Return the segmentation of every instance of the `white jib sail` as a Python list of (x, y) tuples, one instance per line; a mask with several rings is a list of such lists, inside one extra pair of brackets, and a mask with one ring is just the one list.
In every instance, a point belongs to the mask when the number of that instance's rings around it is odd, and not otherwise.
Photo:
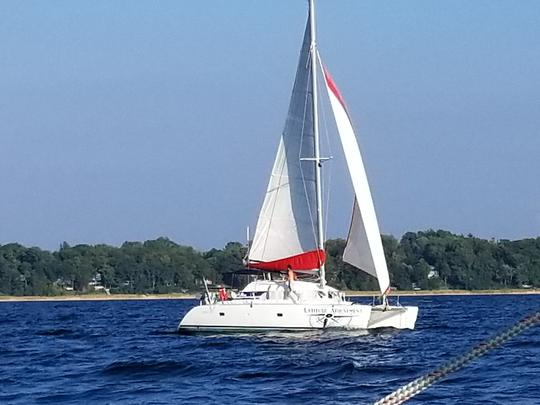
[[(249, 256), (251, 262), (270, 262), (316, 250), (317, 246), (316, 233), (316, 195), (314, 162), (301, 159), (313, 157), (314, 140), (311, 101), (310, 59), (309, 54), (311, 40), (309, 22), (305, 33), (285, 126), (282, 134), (265, 197), (259, 216)], [(318, 267), (316, 260), (313, 268)]]
[(325, 81), (332, 109), (355, 193), (355, 200), (352, 219), (347, 242), (343, 256), (344, 261), (376, 277), (378, 281), (381, 294), (386, 294), (390, 286), (389, 275), (383, 249), (381, 237), (367, 177), (360, 150), (343, 98), (327, 70), (324, 68)]

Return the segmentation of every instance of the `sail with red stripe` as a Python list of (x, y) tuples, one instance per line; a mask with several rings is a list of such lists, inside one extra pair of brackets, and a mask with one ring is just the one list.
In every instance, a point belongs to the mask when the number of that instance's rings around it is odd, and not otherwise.
[(383, 249), (381, 237), (371, 193), (359, 146), (354, 131), (343, 97), (328, 71), (324, 69), (325, 82), (335, 120), (355, 194), (355, 200), (349, 233), (343, 256), (344, 261), (374, 276), (378, 279), (381, 294), (385, 295), (388, 291), (390, 286), (389, 275)]
[(313, 160), (314, 146), (312, 99), (312, 82), (310, 76), (311, 63), (310, 52), (311, 34), (308, 20), (301, 50), (287, 117), (272, 170), (264, 201), (259, 215), (253, 241), (249, 252), (248, 267), (264, 270), (317, 270), (324, 263), (325, 257), (324, 250), (318, 246), (316, 232), (317, 226), (315, 164)]

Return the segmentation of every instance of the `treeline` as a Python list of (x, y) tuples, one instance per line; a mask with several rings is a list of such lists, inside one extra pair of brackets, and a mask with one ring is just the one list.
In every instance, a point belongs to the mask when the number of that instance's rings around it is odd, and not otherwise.
[[(35, 247), (28, 248), (16, 243), (0, 245), (0, 294), (11, 295), (52, 295), (103, 290), (113, 293), (166, 293), (194, 291), (200, 289), (203, 277), (218, 283), (222, 282), (226, 273), (243, 268), (242, 259), (246, 252), (244, 246), (237, 242), (228, 243), (223, 249), (200, 252), (191, 247), (179, 245), (165, 238), (143, 242), (126, 242), (120, 247), (104, 245), (84, 245), (70, 246), (64, 242), (57, 251), (51, 252)], [(407, 233), (399, 241), (391, 236), (383, 236), (383, 243), (393, 285), (399, 290), (420, 289), (468, 289), (528, 288), (540, 286), (540, 238), (511, 241), (506, 240), (490, 241), (469, 236), (457, 235), (442, 230)], [(327, 273), (330, 284), (343, 289), (360, 290), (377, 290), (376, 280), (342, 261), (345, 240), (337, 239), (327, 241)]]

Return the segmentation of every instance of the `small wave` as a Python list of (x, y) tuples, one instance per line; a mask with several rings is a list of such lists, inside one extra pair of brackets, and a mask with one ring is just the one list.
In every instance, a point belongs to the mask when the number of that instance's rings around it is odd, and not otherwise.
[(5, 386), (9, 384), (14, 384), (18, 382), (18, 380), (14, 378), (10, 377), (5, 377), (7, 378), (0, 378), (0, 384), (1, 386)]
[(508, 346), (521, 349), (534, 349), (538, 348), (539, 344), (539, 342), (535, 341), (522, 341), (518, 340), (516, 341), (510, 342)]
[(330, 367), (326, 372), (326, 377), (333, 377), (338, 378), (346, 376), (363, 369), (363, 366), (357, 362), (348, 360), (350, 361), (341, 362)]
[(57, 393), (59, 394), (53, 394), (41, 396), (36, 398), (37, 402), (47, 404), (57, 404), (59, 403), (68, 401), (73, 400), (73, 395), (67, 394), (63, 394)]
[(404, 365), (372, 364), (367, 364), (354, 360), (346, 360), (329, 368), (325, 373), (325, 377), (341, 378), (355, 374), (363, 374), (371, 376), (382, 375), (386, 376), (391, 375), (395, 377), (398, 376), (414, 374), (418, 370), (411, 366)]
[(16, 321), (16, 319), (12, 318), (6, 318), (8, 317), (0, 319), (0, 325), (3, 325), (11, 323), (15, 323)]
[(59, 321), (63, 321), (74, 320), (77, 318), (77, 314), (73, 312), (69, 313), (67, 313), (59, 314), (55, 319)]
[(243, 380), (260, 379), (274, 379), (291, 375), (291, 372), (279, 371), (265, 371), (259, 370), (261, 371), (247, 371), (241, 372), (236, 374), (235, 379)]
[(229, 341), (225, 341), (213, 340), (214, 341), (208, 340), (203, 343), (202, 347), (207, 348), (228, 348), (234, 346), (234, 342)]
[(128, 375), (132, 376), (137, 375), (155, 375), (164, 374), (168, 376), (172, 374), (176, 375), (181, 374), (189, 374), (196, 368), (192, 363), (173, 361), (118, 361), (110, 364), (103, 369), (103, 374), (114, 375)]
[(153, 331), (148, 334), (152, 335), (178, 335), (178, 332), (175, 330), (156, 330), (158, 331)]
[(407, 333), (408, 331), (400, 329), (396, 329), (389, 327), (384, 327), (380, 328), (374, 329), (369, 329), (368, 332), (371, 336), (384, 337), (388, 337), (395, 336), (400, 334)]
[(37, 331), (37, 335), (42, 336), (64, 336), (73, 335), (74, 331), (73, 331), (69, 329), (62, 328), (58, 328), (60, 329), (53, 329), (45, 330), (38, 332)]

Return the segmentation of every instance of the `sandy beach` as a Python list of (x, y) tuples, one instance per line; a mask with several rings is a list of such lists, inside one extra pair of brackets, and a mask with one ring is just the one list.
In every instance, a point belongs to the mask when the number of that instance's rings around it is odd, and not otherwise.
[(170, 300), (181, 299), (193, 299), (197, 297), (197, 294), (176, 293), (170, 294), (113, 294), (109, 295), (103, 294), (88, 294), (70, 295), (48, 296), (0, 296), (0, 302), (14, 302), (37, 301), (103, 301), (126, 300), (162, 300), (166, 299)]

